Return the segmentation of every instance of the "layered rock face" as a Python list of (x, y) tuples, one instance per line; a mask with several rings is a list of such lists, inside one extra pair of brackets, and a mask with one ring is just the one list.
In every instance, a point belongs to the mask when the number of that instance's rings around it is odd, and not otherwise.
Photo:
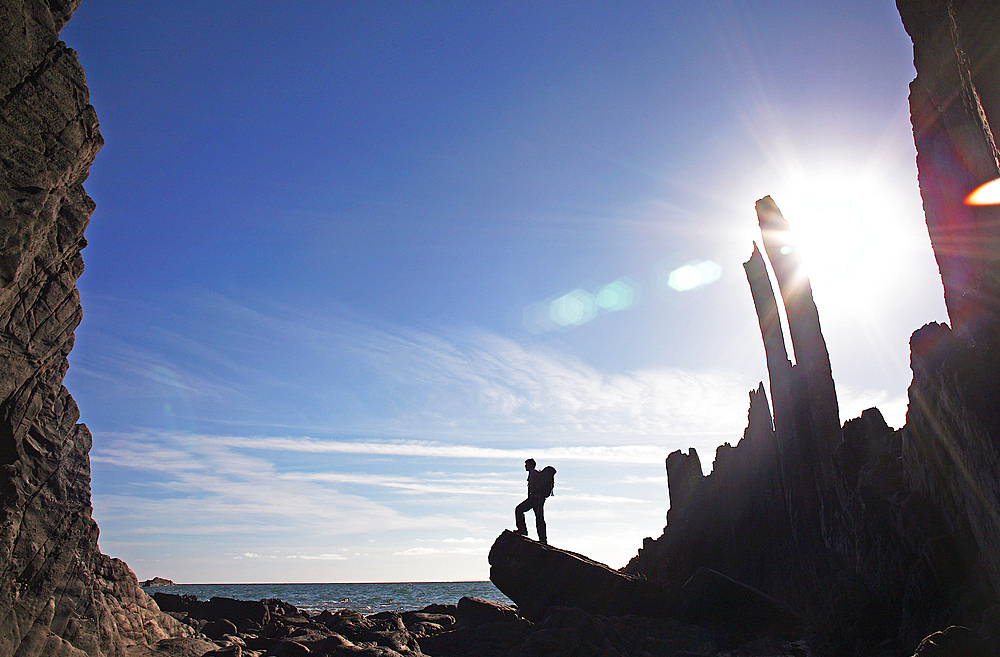
[(62, 385), (74, 332), (82, 317), (75, 281), (83, 269), (84, 230), (95, 205), (81, 186), (102, 141), (81, 68), (74, 52), (58, 40), (58, 33), (79, 3), (73, 0), (3, 0), (0, 9), (0, 129), (0, 327), (3, 348), (0, 354), (0, 654), (24, 657), (39, 655), (123, 655), (128, 645), (155, 640), (184, 631), (176, 621), (160, 613), (123, 562), (106, 557), (97, 550), (98, 529), (91, 517), (89, 453), (91, 438), (68, 391)]
[(926, 465), (911, 474), (914, 489), (936, 501), (949, 535), (957, 536), (962, 558), (978, 573), (978, 594), (993, 601), (1000, 592), (1000, 461), (997, 456), (1000, 438), (1000, 206), (968, 206), (959, 201), (969, 189), (1000, 176), (1000, 156), (993, 136), (1000, 123), (1000, 5), (992, 1), (931, 3), (899, 0), (897, 4), (905, 27), (913, 41), (917, 76), (911, 85), (910, 102), (924, 210), (944, 286), (951, 326), (928, 325), (911, 337), (912, 382), (903, 449), (908, 461)]

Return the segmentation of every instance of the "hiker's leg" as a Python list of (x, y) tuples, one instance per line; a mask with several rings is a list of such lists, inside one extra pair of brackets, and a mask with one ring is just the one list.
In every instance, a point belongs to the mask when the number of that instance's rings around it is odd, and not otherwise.
[(543, 509), (544, 505), (544, 498), (541, 498), (536, 504), (534, 509), (535, 513), (536, 527), (539, 542), (543, 543), (547, 543), (547, 535)]
[(532, 508), (532, 502), (530, 498), (517, 505), (515, 509), (515, 515), (517, 532), (522, 535), (527, 535), (527, 532), (524, 513), (529, 509)]

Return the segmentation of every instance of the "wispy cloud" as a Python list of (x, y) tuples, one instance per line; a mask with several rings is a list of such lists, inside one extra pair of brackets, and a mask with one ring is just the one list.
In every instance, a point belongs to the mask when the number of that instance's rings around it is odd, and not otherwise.
[(206, 293), (192, 302), (199, 310), (172, 320), (190, 326), (157, 330), (139, 340), (108, 334), (72, 366), (74, 375), (90, 377), (87, 388), (108, 398), (133, 400), (115, 420), (120, 429), (192, 429), (198, 425), (246, 427), (257, 434), (283, 429), (297, 433), (421, 439), (490, 443), (513, 438), (571, 440), (576, 444), (609, 444), (609, 435), (619, 444), (675, 435), (739, 435), (746, 418), (747, 391), (758, 383), (731, 372), (652, 368), (621, 372), (603, 372), (572, 356), (535, 343), (523, 343), (481, 329), (442, 329), (437, 332), (375, 323), (340, 307), (321, 313), (277, 306), (256, 309), (232, 299)]
[(330, 561), (346, 561), (348, 557), (334, 553), (322, 553), (324, 554), (312, 555), (307, 555), (303, 554), (295, 555), (288, 555), (284, 558), (291, 559), (311, 560)]
[(254, 560), (273, 559), (292, 560), (315, 561), (348, 561), (347, 557), (343, 555), (335, 553), (309, 554), (301, 554), (297, 553), (289, 554), (280, 554), (276, 553), (264, 554), (253, 552), (245, 552), (237, 554), (233, 554), (229, 557), (234, 560)]
[(441, 554), (443, 551), (437, 548), (423, 547), (414, 547), (406, 550), (398, 551), (393, 553), (394, 555), (411, 556), (419, 556), (433, 554)]
[[(524, 496), (524, 481), (507, 473), (467, 474), (458, 467), (452, 472), (410, 474), (414, 465), (400, 463), (400, 474), (380, 474), (343, 470), (344, 464), (319, 472), (277, 467), (275, 460), (282, 451), (390, 456), (406, 459), (417, 456), (491, 460), (500, 458), (520, 463), (524, 450), (401, 442), (384, 444), (286, 439), (257, 439), (179, 434), (114, 434), (103, 436), (91, 456), (96, 464), (127, 468), (142, 474), (127, 490), (94, 496), (100, 513), (111, 515), (114, 532), (134, 535), (163, 534), (198, 536), (246, 534), (276, 534), (293, 528), (321, 535), (391, 529), (455, 525), (459, 520), (441, 515), (402, 513), (378, 489), (435, 501), (450, 497), (468, 501), (473, 498), (510, 499)], [(533, 450), (537, 458), (558, 462), (575, 460), (605, 463), (648, 463), (662, 461), (664, 449), (648, 445), (608, 447), (586, 446)], [(642, 499), (575, 492), (561, 487), (560, 501), (592, 504), (645, 503)]]
[(612, 504), (630, 503), (635, 504), (649, 504), (651, 500), (638, 498), (631, 498), (619, 496), (586, 494), (572, 494), (570, 495), (563, 495), (560, 497), (567, 500), (580, 501), (589, 503)]
[(319, 480), (280, 471), (274, 463), (264, 458), (249, 456), (218, 441), (205, 440), (199, 436), (175, 435), (154, 437), (117, 435), (110, 441), (102, 440), (91, 456), (94, 462), (130, 468), (140, 474), (141, 484), (128, 486), (127, 490), (95, 495), (95, 507), (109, 516), (108, 524), (117, 532), (186, 535), (265, 534), (293, 530), (316, 536), (356, 533), (374, 530), (413, 528), (424, 525), (449, 526), (457, 523), (444, 515), (416, 517), (403, 514), (375, 498), (344, 492)]
[[(575, 358), (539, 347), (528, 347), (505, 338), (481, 332), (460, 336), (458, 341), (417, 333), (397, 338), (397, 344), (405, 348), (390, 359), (372, 358), (371, 363), (382, 378), (426, 403), (408, 411), (426, 413), (432, 400), (436, 413), (430, 414), (450, 418), (444, 426), (407, 414), (408, 425), (451, 433), (478, 427), (492, 434), (575, 436), (577, 440), (606, 442), (609, 435), (626, 437), (738, 432), (745, 421), (747, 391), (757, 383), (727, 372), (692, 372), (671, 368), (643, 370), (611, 374), (603, 373)], [(372, 336), (368, 354), (380, 353), (381, 336)]]
[[(205, 436), (201, 438), (238, 448), (254, 450), (344, 454), (361, 454), (397, 456), (432, 457), (455, 459), (523, 459), (524, 448), (508, 449), (438, 442), (400, 440), (383, 442), (363, 442), (328, 440), (308, 438), (282, 438), (223, 436), (216, 437)], [(545, 459), (613, 462), (618, 463), (644, 463), (660, 460), (664, 447), (653, 445), (608, 445), (604, 446), (568, 445), (560, 447), (551, 447), (532, 449), (532, 454)], [(717, 434), (727, 437), (731, 434)]]
[(628, 475), (620, 480), (622, 483), (631, 484), (661, 484), (665, 483), (665, 475), (641, 477), (632, 475)]
[(466, 548), (445, 548), (447, 549), (424, 547), (415, 547), (404, 550), (393, 552), (394, 555), (401, 556), (422, 556), (436, 554), (487, 554), (490, 549), (486, 547)]
[[(343, 545), (339, 537), (376, 534), (385, 540), (380, 553), (406, 558), (427, 554), (482, 556), (499, 528), (511, 525), (513, 502), (526, 493), (521, 463), (526, 455), (561, 466), (552, 511), (565, 522), (604, 523), (620, 534), (621, 509), (626, 506), (655, 526), (663, 512), (661, 496), (652, 504), (631, 485), (626, 496), (602, 477), (608, 468), (661, 467), (668, 450), (695, 445), (702, 449), (738, 439), (746, 422), (747, 392), (757, 384), (725, 371), (695, 372), (666, 368), (607, 373), (549, 347), (522, 343), (481, 330), (422, 331), (372, 324), (345, 312), (324, 316), (277, 308), (265, 312), (225, 299), (205, 304), (203, 343), (191, 344), (168, 331), (155, 338), (200, 358), (155, 364), (142, 346), (117, 352), (124, 362), (114, 386), (137, 388), (130, 400), (147, 395), (150, 408), (177, 408), (181, 397), (190, 413), (175, 423), (143, 422), (153, 415), (140, 409), (115, 431), (96, 429), (92, 460), (96, 469), (122, 476), (123, 485), (96, 485), (93, 505), (107, 541), (134, 546), (141, 537), (156, 536), (176, 550), (218, 551), (254, 563), (247, 553), (298, 563), (341, 563), (345, 558), (327, 547), (312, 552), (287, 549), (290, 544)], [(438, 540), (412, 547), (418, 537)]]

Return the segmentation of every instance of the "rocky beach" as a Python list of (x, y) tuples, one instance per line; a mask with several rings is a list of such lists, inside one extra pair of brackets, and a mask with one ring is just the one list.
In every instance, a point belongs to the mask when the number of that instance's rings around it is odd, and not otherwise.
[[(536, 602), (531, 612), (475, 597), (463, 597), (454, 604), (433, 604), (417, 610), (380, 612), (366, 615), (354, 610), (303, 611), (281, 600), (242, 601), (217, 596), (205, 601), (188, 596), (154, 592), (153, 598), (162, 611), (190, 627), (194, 635), (166, 640), (138, 655), (239, 655), (250, 657), (293, 655), (356, 655), (461, 657), (523, 655), (810, 655), (800, 618), (763, 596), (716, 576), (684, 598), (689, 609), (706, 605), (742, 615), (742, 620), (724, 625), (699, 623), (695, 617), (675, 614), (672, 606), (655, 607), (663, 592), (648, 582), (623, 575), (580, 556), (505, 531), (494, 547), (494, 558), (509, 563), (516, 556), (563, 562), (565, 575), (593, 575), (589, 601), (582, 601), (563, 588), (563, 600), (527, 595)], [(735, 592), (736, 599), (718, 604)]]
[[(506, 531), (497, 538), (490, 553), (494, 583), (519, 602), (512, 607), (469, 595), (452, 604), (432, 604), (420, 609), (365, 614), (351, 609), (305, 611), (279, 599), (251, 601), (221, 597), (199, 600), (194, 596), (154, 592), (152, 598), (163, 612), (190, 628), (186, 635), (160, 641), (155, 647), (135, 648), (130, 654), (142, 657), (235, 656), (258, 657), (304, 655), (411, 657), (511, 657), (579, 655), (622, 656), (638, 655), (767, 657), (841, 654), (850, 637), (839, 637), (840, 645), (831, 644), (827, 628), (818, 626), (799, 611), (756, 589), (707, 568), (700, 568), (676, 593), (573, 553)], [(966, 627), (952, 626), (921, 641), (914, 654), (982, 656), (995, 654), (982, 635)], [(907, 650), (884, 641), (882, 646), (867, 646), (859, 655), (905, 655)]]
[(905, 427), (889, 427), (876, 407), (840, 425), (836, 388), (817, 307), (777, 199), (762, 198), (756, 208), (764, 250), (754, 248), (744, 266), (766, 353), (769, 380), (750, 392), (747, 425), (741, 440), (719, 446), (708, 476), (695, 449), (667, 456), (670, 508), (662, 535), (646, 539), (621, 570), (505, 530), (489, 552), (490, 579), (516, 606), (506, 606), (472, 597), (404, 612), (304, 611), (279, 600), (198, 599), (143, 591), (128, 565), (101, 552), (90, 500), (90, 434), (63, 379), (82, 311), (75, 284), (83, 268), (84, 231), (95, 206), (82, 187), (103, 140), (77, 55), (58, 39), (80, 0), (1, 0), (0, 110), (0, 209), (0, 342), (0, 654), (13, 657), (396, 656), (788, 656), (983, 657), (1000, 655), (1000, 214), (995, 206), (969, 206), (962, 201), (978, 185), (1000, 177), (1000, 155), (990, 127), (1000, 125), (1000, 7), (994, 2), (897, 0), (897, 9), (913, 44), (916, 78), (911, 86), (910, 108), (926, 222), (941, 275), (950, 323), (917, 326), (910, 340), (912, 379)]

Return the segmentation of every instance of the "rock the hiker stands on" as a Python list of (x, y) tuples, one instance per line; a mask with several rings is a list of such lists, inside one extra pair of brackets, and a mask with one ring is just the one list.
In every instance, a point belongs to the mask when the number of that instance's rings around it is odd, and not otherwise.
[(506, 529), (496, 540), (489, 552), (490, 578), (494, 585), (518, 605), (519, 614), (530, 620), (538, 620), (552, 606), (576, 607), (608, 616), (633, 614), (654, 617), (663, 617), (671, 614), (673, 605), (666, 591), (657, 585), (642, 579), (627, 576), (581, 555), (538, 543)]

